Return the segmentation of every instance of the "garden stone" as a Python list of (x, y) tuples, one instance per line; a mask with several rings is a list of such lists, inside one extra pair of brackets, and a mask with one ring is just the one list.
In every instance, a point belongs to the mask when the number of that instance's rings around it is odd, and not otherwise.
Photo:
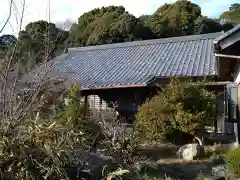
[(226, 178), (227, 176), (227, 168), (225, 164), (220, 164), (222, 165), (213, 166), (212, 169), (212, 173), (216, 175), (221, 176)]
[(199, 158), (204, 154), (204, 150), (202, 146), (198, 144), (187, 144), (181, 147), (180, 148), (177, 153), (178, 156), (183, 159), (189, 161), (193, 160), (197, 158)]
[(236, 178), (234, 178), (234, 176), (229, 170), (226, 165), (227, 164), (220, 164), (222, 165), (213, 166), (212, 169), (212, 174), (219, 176), (222, 176), (223, 177), (227, 180), (236, 180)]

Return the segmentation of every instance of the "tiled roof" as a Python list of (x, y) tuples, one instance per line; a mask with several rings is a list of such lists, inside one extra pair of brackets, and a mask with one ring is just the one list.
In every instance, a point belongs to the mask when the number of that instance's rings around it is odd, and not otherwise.
[(116, 87), (123, 86), (132, 86), (145, 85), (155, 77), (191, 76), (209, 76), (217, 74), (213, 49), (213, 39), (221, 35), (221, 33), (212, 33), (210, 34), (178, 37), (162, 39), (139, 41), (123, 43), (76, 48), (70, 48), (68, 52), (58, 57), (55, 62), (56, 62), (55, 69), (62, 74), (67, 74), (71, 81), (77, 81), (83, 89), (95, 89), (112, 86)]

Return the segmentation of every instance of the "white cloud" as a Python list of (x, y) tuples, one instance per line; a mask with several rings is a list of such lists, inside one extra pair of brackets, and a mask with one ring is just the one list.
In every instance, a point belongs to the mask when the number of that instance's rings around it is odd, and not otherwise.
[[(50, 0), (51, 8), (51, 21), (55, 23), (60, 21), (64, 21), (66, 19), (76, 20), (83, 13), (98, 7), (113, 5), (123, 5), (126, 9), (128, 11), (136, 16), (139, 16), (143, 14), (147, 14), (152, 13), (161, 5), (167, 2), (173, 2), (176, 0), (148, 0), (146, 1), (138, 0), (81, 0)], [(23, 28), (30, 22), (38, 20), (48, 20), (48, 4), (49, 0), (26, 0), (26, 4), (25, 15), (23, 21)], [(237, 0), (228, 0), (226, 4), (226, 1), (227, 0), (193, 0), (193, 2), (198, 2), (204, 7), (203, 11), (205, 15), (212, 14), (216, 13), (218, 10), (213, 7), (215, 1), (218, 5), (220, 8), (219, 4), (222, 4), (227, 7), (233, 2)], [(14, 12), (9, 25), (5, 29), (3, 33), (12, 33), (17, 34), (19, 28), (16, 22), (16, 7)], [(0, 28), (3, 23), (1, 20), (6, 19), (9, 9), (9, 0), (1, 0), (0, 13)], [(21, 11), (21, 4), (24, 0), (15, 0), (18, 11)], [(225, 3), (218, 3), (224, 1)]]

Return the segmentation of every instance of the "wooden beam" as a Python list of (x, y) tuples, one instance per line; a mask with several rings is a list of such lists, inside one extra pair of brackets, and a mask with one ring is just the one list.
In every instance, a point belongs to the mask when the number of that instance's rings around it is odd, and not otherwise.
[(236, 82), (226, 81), (222, 81), (218, 82), (207, 82), (203, 84), (208, 85), (214, 85), (212, 86), (217, 85), (215, 86), (221, 85), (219, 86), (224, 85), (233, 84)]
[(98, 96), (100, 97), (100, 112), (102, 109), (102, 97)]
[(240, 56), (231, 55), (219, 54), (215, 54), (216, 57), (223, 57), (235, 59), (240, 59)]

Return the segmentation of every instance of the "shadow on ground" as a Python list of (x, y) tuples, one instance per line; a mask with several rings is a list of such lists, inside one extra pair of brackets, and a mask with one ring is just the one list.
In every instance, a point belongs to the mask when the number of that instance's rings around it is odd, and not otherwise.
[(176, 153), (180, 146), (173, 145), (171, 144), (164, 144), (162, 145), (157, 145), (153, 146), (141, 147), (137, 149), (137, 153), (141, 156), (147, 157), (149, 160), (158, 161), (159, 159), (166, 158), (176, 158)]
[(192, 180), (196, 179), (201, 173), (203, 176), (207, 176), (211, 174), (212, 168), (212, 164), (210, 163), (204, 163), (184, 164), (174, 163), (172, 164), (158, 164), (157, 168), (148, 167), (148, 166), (142, 168), (141, 173), (142, 174), (148, 175), (149, 178), (160, 177), (166, 177), (164, 176), (170, 177), (174, 179), (187, 180)]

